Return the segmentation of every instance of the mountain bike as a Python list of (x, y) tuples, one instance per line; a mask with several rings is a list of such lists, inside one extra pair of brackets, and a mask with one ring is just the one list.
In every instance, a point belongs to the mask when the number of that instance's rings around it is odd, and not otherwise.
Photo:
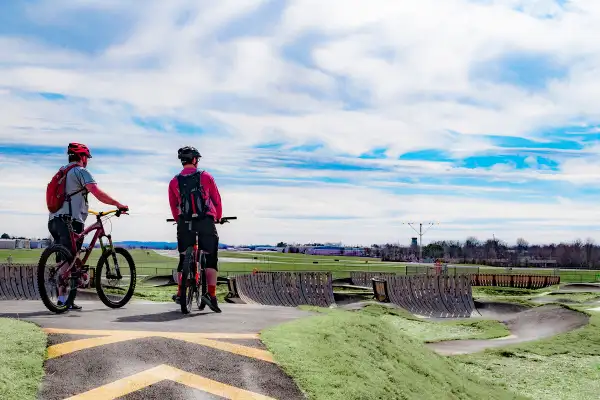
[[(189, 314), (192, 308), (192, 304), (195, 295), (197, 307), (201, 311), (206, 307), (201, 297), (207, 294), (207, 286), (205, 268), (206, 270), (206, 260), (205, 256), (206, 252), (198, 249), (198, 235), (195, 233), (195, 243), (186, 249), (184, 260), (182, 267), (182, 272), (180, 286), (180, 300), (181, 312), (184, 314)], [(236, 220), (238, 217), (223, 217), (218, 223), (220, 224), (229, 223), (230, 220)], [(175, 219), (167, 219), (166, 222), (175, 222)], [(200, 263), (200, 271), (198, 271), (198, 263)], [(202, 290), (200, 293), (200, 285)]]
[[(80, 234), (74, 232), (71, 217), (67, 216), (62, 217), (68, 228), (70, 235), (71, 245), (70, 249), (60, 244), (54, 244), (45, 249), (40, 258), (38, 265), (37, 281), (40, 296), (45, 306), (51, 311), (59, 314), (67, 311), (74, 301), (77, 294), (78, 287), (87, 287), (90, 282), (89, 270), (90, 266), (86, 264), (98, 240), (102, 252), (94, 271), (94, 285), (99, 298), (107, 306), (111, 308), (119, 308), (127, 304), (133, 295), (136, 284), (136, 269), (134, 261), (130, 253), (123, 247), (114, 247), (111, 234), (107, 234), (104, 227), (104, 222), (109, 220), (113, 215), (119, 217), (124, 214), (128, 215), (125, 209), (117, 209), (104, 212), (97, 212), (90, 210), (89, 213), (96, 216), (96, 222), (83, 230)], [(96, 231), (88, 247), (83, 249), (83, 241), (92, 231)], [(62, 304), (54, 303), (52, 299), (55, 294), (58, 298), (64, 295), (68, 293), (66, 300)], [(116, 286), (122, 279), (127, 285), (126, 290)], [(120, 265), (116, 255), (123, 256), (125, 264)], [(108, 245), (104, 245), (103, 238), (108, 238)], [(124, 294), (123, 299), (117, 300), (119, 294)], [(82, 244), (81, 250), (77, 250), (78, 243)], [(103, 287), (104, 283), (108, 283), (106, 291)], [(127, 270), (121, 273), (123, 265)], [(50, 282), (50, 290), (45, 286)], [(48, 271), (49, 279), (45, 278)], [(111, 268), (110, 262), (115, 263)]]

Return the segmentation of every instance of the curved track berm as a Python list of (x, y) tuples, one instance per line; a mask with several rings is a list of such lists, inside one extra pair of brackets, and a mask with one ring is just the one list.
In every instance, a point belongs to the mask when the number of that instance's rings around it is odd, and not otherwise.
[(254, 304), (271, 305), (295, 307), (301, 305), (310, 305), (324, 307), (328, 307), (334, 304), (332, 277), (331, 273), (305, 272), (278, 272), (276, 273), (257, 273), (235, 276), (235, 282), (240, 299), (245, 303)]
[[(454, 340), (432, 343), (426, 345), (441, 355), (450, 355), (474, 353), (485, 349), (532, 341), (571, 331), (584, 326), (589, 322), (589, 315), (560, 306), (554, 305), (547, 305), (524, 310), (516, 310), (512, 313), (508, 313), (497, 319), (504, 323), (512, 335), (495, 339), (483, 340)], [(495, 308), (493, 304), (487, 304), (487, 308), (491, 311)], [(506, 307), (501, 307), (501, 313), (507, 312)]]

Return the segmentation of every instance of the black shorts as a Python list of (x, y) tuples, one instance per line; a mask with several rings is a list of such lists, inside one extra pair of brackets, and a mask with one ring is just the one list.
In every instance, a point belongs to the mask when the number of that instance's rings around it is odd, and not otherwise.
[(194, 245), (197, 237), (199, 250), (206, 252), (205, 256), (206, 260), (206, 268), (210, 268), (218, 270), (218, 252), (219, 238), (214, 219), (212, 217), (208, 217), (193, 223), (192, 231), (189, 230), (188, 224), (179, 220), (177, 227), (177, 236), (178, 250), (180, 254), (180, 260), (178, 267), (178, 271), (182, 270), (183, 257), (180, 253), (185, 253), (187, 248)]
[[(66, 247), (71, 254), (73, 252), (72, 247), (71, 239), (68, 227), (65, 221), (62, 218), (56, 217), (49, 220), (48, 224), (48, 228), (51, 235), (53, 239), (56, 244), (60, 244)], [(84, 224), (76, 220), (72, 220), (72, 226), (74, 232), (80, 234), (84, 229)], [(78, 252), (81, 248), (84, 240), (81, 240), (76, 243)], [(73, 253), (72, 256), (76, 256)], [(63, 260), (57, 260), (59, 262)]]

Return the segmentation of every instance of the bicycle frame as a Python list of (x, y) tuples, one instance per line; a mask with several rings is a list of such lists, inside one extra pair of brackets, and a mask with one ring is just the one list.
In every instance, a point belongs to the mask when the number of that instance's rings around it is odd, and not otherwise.
[[(71, 249), (73, 256), (73, 260), (69, 267), (65, 272), (65, 277), (69, 271), (70, 272), (74, 265), (77, 264), (77, 260), (80, 260), (80, 264), (76, 265), (78, 269), (85, 265), (91, 254), (97, 241), (99, 241), (102, 252), (113, 249), (112, 235), (106, 233), (101, 218), (104, 216), (117, 212), (117, 210), (106, 212), (97, 212), (90, 210), (89, 213), (96, 216), (96, 222), (86, 228), (79, 234), (74, 232), (70, 219), (67, 223), (70, 235), (71, 243)], [(83, 240), (88, 235), (95, 230), (95, 233), (90, 244), (87, 248), (83, 258), (81, 259), (78, 254), (77, 247), (77, 242), (81, 241), (83, 247)], [(120, 272), (115, 254), (113, 254), (115, 261), (115, 266), (120, 280)], [(106, 236), (109, 242), (108, 246), (104, 245), (102, 238)]]

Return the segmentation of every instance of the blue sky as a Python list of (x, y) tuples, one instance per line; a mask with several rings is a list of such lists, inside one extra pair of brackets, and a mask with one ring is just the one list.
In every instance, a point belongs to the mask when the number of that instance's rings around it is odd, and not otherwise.
[[(133, 209), (129, 221), (114, 222), (115, 235), (125, 240), (174, 240), (174, 231), (163, 223), (169, 212), (165, 186), (178, 169), (176, 150), (187, 143), (197, 146), (203, 155), (201, 166), (213, 174), (222, 192), (225, 215), (238, 215), (237, 222), (221, 229), (225, 243), (341, 241), (350, 245), (394, 242), (409, 243), (413, 233), (403, 221), (439, 221), (424, 240), (500, 237), (510, 243), (522, 236), (533, 243), (592, 238), (600, 241), (600, 207), (600, 113), (595, 105), (600, 92), (594, 68), (600, 60), (600, 44), (591, 39), (600, 29), (600, 11), (583, 4), (552, 1), (437, 2), (428, 0), (409, 5), (331, 0), (316, 7), (309, 1), (228, 0), (216, 3), (147, 1), (143, 10), (133, 2), (112, 0), (34, 1), (7, 2), (0, 19), (0, 229), (27, 236), (46, 236), (44, 186), (63, 161), (68, 141), (86, 142), (95, 156), (88, 167), (103, 188)], [(107, 207), (92, 200), (95, 208)]]

